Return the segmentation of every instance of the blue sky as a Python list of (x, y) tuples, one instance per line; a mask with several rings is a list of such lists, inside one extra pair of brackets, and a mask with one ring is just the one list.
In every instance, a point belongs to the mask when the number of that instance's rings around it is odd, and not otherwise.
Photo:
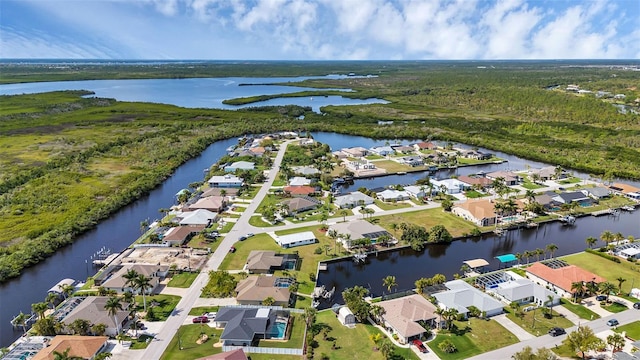
[(274, 60), (387, 60), (453, 59), (640, 59), (640, 0), (281, 0), (0, 0), (0, 58), (151, 59)]

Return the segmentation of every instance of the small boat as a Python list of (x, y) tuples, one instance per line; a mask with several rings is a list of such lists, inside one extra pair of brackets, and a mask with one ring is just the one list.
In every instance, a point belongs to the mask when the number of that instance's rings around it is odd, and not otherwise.
[(574, 216), (568, 215), (561, 218), (560, 219), (561, 222), (566, 226), (571, 226), (575, 224), (576, 219)]
[(356, 253), (358, 254), (354, 254), (353, 257), (354, 262), (359, 263), (363, 262), (366, 260), (367, 256), (367, 254), (363, 253)]
[(312, 300), (311, 306), (314, 308), (316, 308), (320, 305), (320, 301), (313, 299), (315, 300)]
[(627, 205), (620, 208), (625, 211), (634, 211), (635, 209), (636, 208), (630, 205)]
[(536, 228), (540, 225), (538, 223), (534, 222), (530, 222), (525, 225), (528, 228)]

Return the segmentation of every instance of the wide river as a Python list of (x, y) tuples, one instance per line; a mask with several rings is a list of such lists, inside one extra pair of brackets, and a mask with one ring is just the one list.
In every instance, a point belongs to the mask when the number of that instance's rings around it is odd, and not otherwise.
[[(103, 246), (118, 252), (131, 244), (138, 236), (140, 222), (146, 219), (152, 220), (160, 217), (158, 209), (168, 207), (173, 201), (175, 193), (192, 182), (202, 180), (202, 171), (226, 153), (226, 148), (237, 143), (234, 138), (213, 143), (200, 155), (177, 168), (173, 175), (146, 196), (125, 207), (76, 240), (73, 244), (57, 252), (51, 257), (35, 266), (24, 271), (20, 277), (0, 285), (0, 347), (7, 346), (21, 335), (21, 330), (13, 329), (9, 323), (10, 319), (21, 311), (28, 314), (32, 303), (43, 301), (47, 290), (60, 280), (67, 277), (82, 280), (96, 272), (90, 264), (90, 256)], [(493, 256), (509, 252), (520, 252), (537, 248), (552, 242), (559, 246), (558, 255), (584, 250), (584, 239), (589, 236), (598, 236), (604, 230), (619, 231), (626, 235), (640, 236), (640, 211), (615, 217), (589, 218), (578, 219), (576, 227), (561, 227), (557, 224), (544, 225), (537, 230), (524, 230), (520, 232), (511, 232), (508, 237), (499, 239), (491, 237), (464, 241), (457, 241), (449, 245), (430, 246), (426, 251), (420, 253), (404, 250), (369, 258), (366, 265), (355, 266), (351, 261), (331, 265), (328, 271), (320, 273), (319, 281), (329, 287), (336, 286), (338, 295), (343, 288), (359, 284), (369, 287), (374, 294), (382, 293), (382, 277), (396, 274), (399, 289), (410, 288), (417, 278), (440, 273), (450, 276), (458, 270), (463, 260), (481, 257), (491, 261), (494, 267)], [(333, 150), (350, 146), (368, 147), (384, 144), (384, 140), (330, 133), (313, 133), (316, 140), (329, 144)], [(376, 187), (392, 184), (408, 184), (425, 175), (421, 173), (398, 176), (391, 176), (370, 180), (358, 180), (354, 186)], [(492, 165), (481, 169), (522, 169), (527, 166), (536, 167), (544, 165), (501, 153), (496, 153), (500, 157), (507, 159), (507, 163)], [(478, 166), (458, 169), (460, 174), (480, 171)], [(53, 91), (57, 88), (42, 88), (24, 92)], [(163, 102), (161, 98), (149, 98), (145, 101)], [(306, 105), (310, 105), (311, 99), (307, 99)], [(122, 86), (128, 82), (120, 81)], [(88, 89), (82, 85), (79, 89)], [(439, 172), (438, 177), (445, 175)]]

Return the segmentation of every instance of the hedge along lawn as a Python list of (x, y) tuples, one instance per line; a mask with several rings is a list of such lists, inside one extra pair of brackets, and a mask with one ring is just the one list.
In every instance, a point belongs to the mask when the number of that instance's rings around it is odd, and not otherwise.
[[(454, 325), (458, 330), (450, 331), (442, 331), (437, 335), (435, 339), (427, 344), (441, 359), (463, 359), (510, 345), (519, 342), (518, 338), (497, 322), (493, 320), (484, 320), (476, 318), (471, 318), (467, 321), (454, 321)], [(449, 354), (442, 352), (438, 346), (443, 341), (447, 339), (451, 340), (457, 348), (456, 352)]]
[(441, 208), (430, 209), (378, 217), (373, 218), (379, 220), (378, 224), (386, 229), (394, 236), (399, 237), (402, 232), (398, 228), (395, 234), (391, 228), (393, 222), (399, 226), (403, 222), (425, 227), (427, 230), (436, 225), (444, 225), (447, 230), (455, 237), (470, 233), (475, 227), (472, 223), (464, 220), (448, 212), (444, 212)]
[(198, 275), (198, 273), (184, 272), (173, 275), (167, 285), (169, 287), (185, 288), (189, 288)]
[[(534, 311), (530, 311), (524, 312), (524, 317), (518, 317), (513, 313), (513, 309), (505, 308), (508, 318), (525, 330), (535, 336), (539, 336), (547, 334), (550, 329), (554, 327), (568, 328), (574, 326), (574, 324), (566, 318), (561, 316), (554, 310), (552, 312), (552, 318), (548, 319), (544, 316), (542, 308), (539, 308)], [(526, 304), (521, 306), (521, 308), (529, 305)]]
[(581, 305), (575, 304), (570, 301), (570, 300), (562, 298), (561, 301), (563, 306), (578, 316), (583, 319), (589, 320), (596, 319), (600, 318), (600, 315), (596, 313)]
[[(620, 264), (593, 254), (583, 252), (560, 258), (570, 264), (575, 265), (603, 277), (616, 286), (618, 286), (617, 278), (620, 277), (627, 279), (622, 285), (622, 293), (629, 294), (633, 282), (632, 279), (640, 279), (640, 266), (622, 259)], [(634, 286), (638, 287), (638, 280)]]
[(625, 332), (625, 335), (630, 338), (635, 340), (636, 341), (640, 340), (640, 321), (636, 321), (625, 325), (616, 327), (613, 331), (620, 333)]
[[(163, 360), (190, 360), (215, 354), (222, 353), (222, 347), (215, 347), (213, 346), (219, 339), (223, 329), (212, 328), (206, 324), (193, 324), (191, 325), (185, 325), (181, 326), (172, 339), (160, 359)], [(208, 335), (209, 339), (201, 345), (196, 343), (202, 332)], [(180, 348), (180, 343), (182, 346), (182, 351)]]

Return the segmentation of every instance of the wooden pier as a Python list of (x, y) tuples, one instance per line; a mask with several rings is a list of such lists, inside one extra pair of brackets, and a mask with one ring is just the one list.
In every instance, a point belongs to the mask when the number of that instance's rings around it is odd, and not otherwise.
[(595, 217), (605, 215), (609, 215), (614, 213), (614, 210), (610, 209), (606, 209), (604, 210), (596, 211), (591, 213), (591, 215)]

